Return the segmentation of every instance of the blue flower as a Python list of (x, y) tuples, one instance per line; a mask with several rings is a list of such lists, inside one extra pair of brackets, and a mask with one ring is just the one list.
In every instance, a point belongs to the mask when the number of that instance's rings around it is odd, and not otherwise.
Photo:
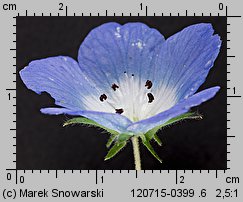
[(78, 56), (78, 61), (66, 56), (51, 57), (33, 61), (20, 72), (20, 76), (27, 87), (37, 93), (47, 92), (55, 99), (55, 103), (60, 108), (42, 108), (41, 112), (47, 114), (66, 114), (85, 117), (104, 127), (122, 134), (127, 134), (132, 136), (144, 134), (156, 127), (160, 126), (172, 119), (188, 112), (192, 107), (197, 106), (215, 96), (220, 87), (217, 86), (195, 93), (205, 80), (220, 50), (221, 41), (218, 35), (214, 35), (214, 31), (211, 24), (201, 23), (190, 26), (177, 33), (165, 40), (162, 34), (155, 29), (149, 27), (142, 23), (129, 23), (122, 25), (113, 22), (104, 24), (92, 30), (84, 40), (79, 49)]

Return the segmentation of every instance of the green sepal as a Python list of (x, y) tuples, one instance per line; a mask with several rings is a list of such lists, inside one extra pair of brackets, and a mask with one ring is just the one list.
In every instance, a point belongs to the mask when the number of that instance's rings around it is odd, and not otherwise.
[(154, 157), (161, 163), (162, 163), (162, 161), (158, 155), (157, 155), (149, 141), (146, 137), (145, 135), (141, 135), (140, 137), (141, 137), (143, 145), (147, 148)]
[(124, 147), (125, 147), (127, 142), (125, 141), (121, 142), (116, 142), (114, 145), (109, 151), (105, 158), (105, 160), (107, 160), (113, 157)]
[(161, 146), (162, 146), (162, 142), (156, 134), (155, 133), (153, 138), (158, 145)]
[(112, 130), (101, 125), (90, 119), (82, 117), (76, 117), (78, 118), (73, 118), (66, 121), (63, 125), (64, 126), (66, 126), (72, 124), (81, 124), (97, 127), (102, 128), (102, 129), (107, 131), (109, 133), (114, 135), (118, 135), (120, 133), (116, 132), (118, 131)]
[(109, 139), (108, 140), (106, 144), (106, 147), (109, 148), (115, 140), (116, 139), (118, 135), (111, 134)]
[(111, 135), (106, 145), (107, 147), (108, 149), (114, 141), (119, 142), (121, 142), (126, 141), (132, 137), (131, 134), (123, 133), (122, 133), (118, 135)]
[(200, 119), (202, 118), (201, 115), (196, 114), (192, 112), (187, 112), (189, 113), (186, 113), (176, 117), (169, 120), (165, 123), (155, 127), (147, 132), (145, 134), (146, 137), (149, 141), (154, 138), (154, 136), (158, 131), (159, 130), (164, 127), (178, 122), (186, 119)]
[(121, 133), (121, 135), (120, 133), (117, 139), (117, 142), (121, 142), (126, 141), (132, 137), (132, 135), (130, 134), (125, 133)]

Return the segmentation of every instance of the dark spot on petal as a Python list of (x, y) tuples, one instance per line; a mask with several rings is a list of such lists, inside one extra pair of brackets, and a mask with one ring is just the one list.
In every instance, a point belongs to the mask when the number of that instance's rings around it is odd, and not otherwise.
[(101, 103), (102, 102), (107, 99), (107, 96), (104, 94), (102, 94), (99, 99), (100, 99)]
[(115, 109), (116, 111), (116, 113), (122, 114), (124, 111), (122, 108), (120, 109)]
[(152, 86), (153, 85), (151, 81), (149, 80), (147, 80), (145, 86), (146, 87), (148, 88), (146, 89), (150, 89)]
[(152, 103), (154, 99), (154, 97), (152, 93), (147, 93), (147, 95), (149, 99), (148, 103)]
[(134, 76), (134, 74), (131, 75)]
[(114, 83), (115, 84), (111, 84), (113, 85), (111, 86), (114, 91), (116, 91), (117, 87), (118, 88), (120, 87)]

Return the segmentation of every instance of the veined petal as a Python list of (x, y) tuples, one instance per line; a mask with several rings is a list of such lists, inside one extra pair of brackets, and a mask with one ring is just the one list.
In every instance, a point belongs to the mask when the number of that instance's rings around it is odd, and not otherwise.
[(85, 100), (87, 95), (89, 95), (89, 99), (91, 99), (94, 104), (99, 102), (99, 94), (96, 88), (93, 87), (86, 76), (84, 76), (77, 62), (69, 57), (61, 56), (56, 57), (51, 57), (44, 59), (32, 61), (30, 64), (20, 71), (21, 78), (27, 87), (32, 90), (39, 94), (42, 92), (47, 92), (55, 99), (55, 103), (60, 106), (73, 110), (81, 110), (85, 108)]
[(120, 80), (124, 78), (124, 71), (129, 75), (134, 74), (135, 77), (140, 78), (147, 74), (151, 69), (151, 64), (156, 56), (159, 47), (164, 42), (164, 38), (156, 29), (152, 29), (142, 23), (128, 23), (124, 25), (121, 25), (117, 23), (106, 23), (92, 30), (85, 39), (81, 45), (79, 50), (78, 59), (80, 65), (82, 69), (93, 81), (100, 89), (111, 89), (111, 85), (114, 83), (119, 83)]
[(200, 86), (205, 80), (211, 67), (212, 67), (217, 56), (221, 45), (221, 41), (219, 35), (213, 35), (214, 31), (211, 24), (204, 23), (200, 23), (187, 27), (181, 31), (168, 38), (163, 44), (156, 62), (156, 68), (154, 71), (154, 79), (152, 78), (150, 79), (160, 83), (159, 86), (163, 86), (165, 90), (161, 90), (160, 94), (166, 97), (170, 97), (166, 91), (168, 87), (170, 90), (170, 94), (177, 94), (177, 101), (183, 100), (183, 99), (188, 97), (195, 93)]
[(41, 109), (41, 112), (45, 114), (51, 114), (56, 115), (61, 114), (65, 114), (77, 116), (83, 116), (94, 121), (99, 124), (104, 126), (105, 127), (116, 131), (120, 133), (126, 132), (126, 127), (127, 129), (128, 125), (132, 123), (128, 118), (119, 114), (113, 113), (109, 113), (93, 111), (75, 111), (59, 108), (45, 108)]
[[(91, 102), (87, 104), (86, 110), (92, 110), (113, 113), (111, 112), (116, 112), (115, 109), (122, 109), (123, 115), (132, 120), (145, 118), (140, 112), (139, 107), (145, 108), (149, 110), (149, 106), (147, 106), (148, 99), (147, 95), (150, 91), (145, 86), (148, 76), (152, 74), (155, 59), (158, 55), (159, 50), (164, 41), (164, 38), (156, 29), (150, 28), (146, 25), (142, 23), (128, 23), (124, 25), (121, 25), (117, 23), (106, 23), (92, 30), (85, 39), (81, 45), (79, 50), (78, 61), (83, 72), (89, 77), (96, 87), (98, 89), (105, 94), (108, 99), (96, 106)], [(136, 99), (139, 103), (135, 103)]]
[(128, 126), (127, 130), (136, 134), (146, 133), (149, 130), (155, 127), (164, 123), (172, 118), (173, 118), (187, 112), (190, 108), (201, 104), (201, 103), (213, 98), (220, 88), (220, 87), (216, 86), (218, 87), (213, 87), (202, 91), (184, 100), (183, 100), (174, 106), (169, 109), (154, 116), (150, 118), (133, 123), (132, 124)]

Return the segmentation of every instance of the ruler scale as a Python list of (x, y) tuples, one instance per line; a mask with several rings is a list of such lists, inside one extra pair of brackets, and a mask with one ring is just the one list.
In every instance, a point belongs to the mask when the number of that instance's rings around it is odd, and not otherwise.
[[(2, 25), (4, 38), (1, 42), (6, 41), (1, 48), (3, 54), (8, 55), (4, 59), (2, 68), (6, 68), (4, 75), (5, 79), (1, 79), (3, 91), (1, 91), (3, 105), (6, 109), (4, 113), (4, 122), (1, 144), (1, 156), (3, 160), (1, 164), (1, 200), (25, 201), (29, 199), (33, 200), (58, 201), (102, 200), (131, 201), (149, 200), (186, 201), (190, 200), (197, 201), (243, 201), (243, 192), (241, 182), (242, 174), (241, 145), (243, 138), (241, 137), (240, 122), (242, 107), (241, 84), (242, 86), (241, 71), (242, 59), (240, 49), (240, 45), (237, 41), (241, 42), (240, 33), (243, 34), (241, 13), (240, 2), (230, 4), (226, 1), (219, 2), (205, 1), (201, 8), (192, 1), (185, 1), (185, 5), (173, 5), (173, 1), (164, 3), (157, 1), (152, 2), (148, 1), (120, 2), (117, 6), (111, 1), (104, 1), (102, 6), (94, 6), (94, 2), (76, 1), (54, 1), (44, 5), (27, 0), (19, 2), (15, 1), (1, 2), (1, 21), (7, 21)], [(227, 21), (227, 123), (227, 169), (221, 170), (144, 170), (140, 171), (130, 170), (24, 170), (17, 169), (16, 162), (17, 149), (16, 134), (16, 105), (17, 101), (16, 86), (17, 75), (16, 68), (16, 34), (16, 19), (21, 16), (107, 16), (181, 16), (226, 17)], [(157, 11), (158, 7), (163, 8)], [(126, 5), (130, 5), (128, 10)], [(75, 9), (80, 6), (80, 10)]]

